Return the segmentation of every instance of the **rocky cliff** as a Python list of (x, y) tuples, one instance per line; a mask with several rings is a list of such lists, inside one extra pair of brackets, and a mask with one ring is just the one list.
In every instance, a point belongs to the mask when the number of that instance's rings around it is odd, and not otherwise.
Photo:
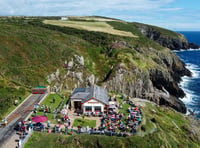
[(199, 49), (200, 47), (197, 45), (193, 43), (188, 43), (188, 42), (184, 35), (180, 34), (181, 33), (172, 32), (172, 31), (157, 27), (148, 25), (140, 24), (137, 25), (137, 26), (141, 32), (142, 33), (149, 38), (155, 41), (161, 45), (168, 48), (172, 50), (189, 49)]

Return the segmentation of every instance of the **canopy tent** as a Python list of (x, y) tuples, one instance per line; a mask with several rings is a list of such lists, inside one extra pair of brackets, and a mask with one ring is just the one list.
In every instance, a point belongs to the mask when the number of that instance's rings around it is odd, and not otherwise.
[(49, 119), (45, 116), (36, 116), (32, 118), (32, 121), (37, 123), (40, 122), (44, 122), (48, 120)]

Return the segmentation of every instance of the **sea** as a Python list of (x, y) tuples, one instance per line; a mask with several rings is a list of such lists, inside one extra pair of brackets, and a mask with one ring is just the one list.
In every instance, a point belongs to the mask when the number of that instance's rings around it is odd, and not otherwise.
[[(186, 63), (186, 67), (192, 72), (192, 77), (188, 77), (186, 76), (182, 77), (182, 80), (180, 84), (179, 83), (180, 86), (184, 91), (186, 95), (182, 100), (185, 104), (187, 108), (188, 109), (194, 112), (194, 116), (199, 119), (200, 119), (200, 49), (198, 50), (194, 49), (191, 49), (187, 50), (175, 51), (176, 53), (183, 62)], [(177, 31), (180, 33), (184, 35), (188, 40), (188, 42), (190, 42), (200, 45), (200, 30), (199, 32), (191, 31)]]

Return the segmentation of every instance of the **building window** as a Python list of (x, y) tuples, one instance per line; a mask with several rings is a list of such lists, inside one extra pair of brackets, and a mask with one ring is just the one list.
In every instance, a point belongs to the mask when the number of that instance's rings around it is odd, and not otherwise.
[(90, 106), (85, 106), (85, 111), (88, 112), (92, 112), (92, 107)]
[(95, 112), (101, 112), (101, 106), (95, 106), (94, 109)]

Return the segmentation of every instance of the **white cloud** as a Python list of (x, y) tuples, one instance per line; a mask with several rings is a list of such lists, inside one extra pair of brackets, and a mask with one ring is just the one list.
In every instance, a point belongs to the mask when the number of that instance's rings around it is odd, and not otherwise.
[(180, 8), (176, 7), (178, 8), (162, 8), (157, 11), (176, 11), (183, 10), (185, 8)]
[[(110, 10), (117, 11), (124, 10), (134, 11), (139, 10), (137, 11), (152, 10), (159, 9), (168, 4), (173, 2), (175, 0), (131, 0), (133, 1), (127, 0), (103, 0), (105, 1), (97, 0), (78, 0), (80, 1), (70, 0), (66, 1), (66, 0), (22, 0), (15, 1), (11, 0), (3, 1), (5, 0), (0, 0), (0, 4), (2, 9), (0, 10), (0, 14), (2, 14), (13, 15), (13, 11), (17, 15), (34, 15), (40, 13), (41, 13), (41, 15), (45, 14), (64, 15), (75, 15), (77, 11), (85, 15), (91, 15), (87, 13), (95, 13), (98, 11)], [(67, 13), (65, 12), (69, 12), (72, 14), (64, 14), (62, 13)]]

